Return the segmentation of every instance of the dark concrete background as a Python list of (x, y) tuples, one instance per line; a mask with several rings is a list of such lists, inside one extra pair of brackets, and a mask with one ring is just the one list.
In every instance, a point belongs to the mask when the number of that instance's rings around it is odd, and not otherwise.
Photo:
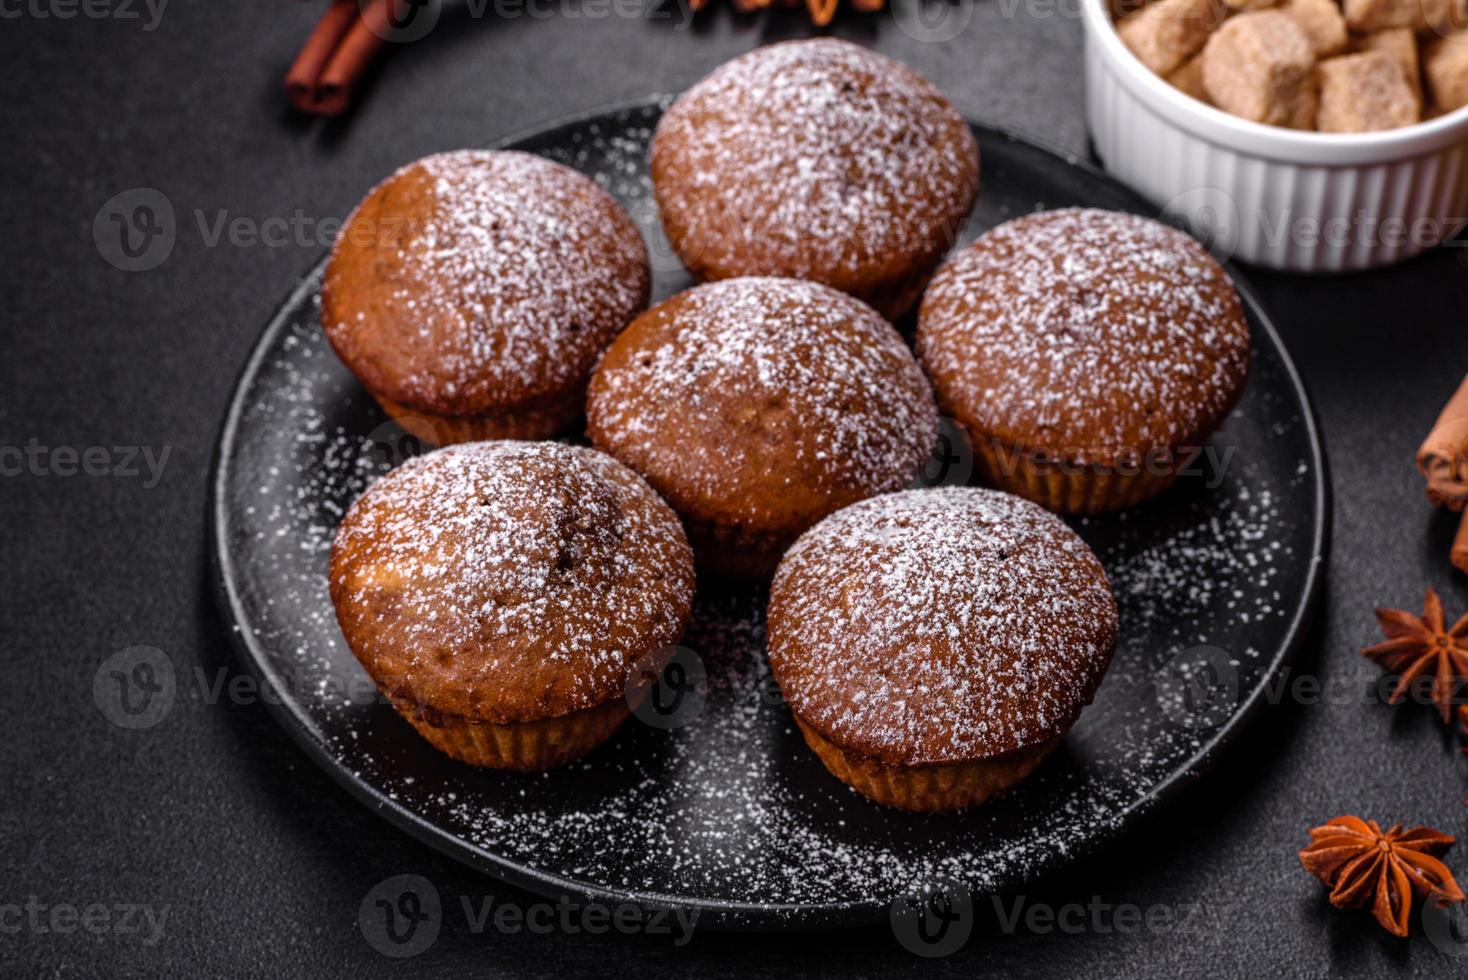
[[(234, 670), (206, 574), (204, 503), (210, 451), (234, 376), (274, 305), (323, 250), (309, 240), (286, 247), (211, 245), (193, 216), (339, 218), (380, 176), (422, 153), (481, 144), (529, 126), (617, 101), (683, 88), (720, 62), (767, 39), (806, 32), (798, 17), (740, 18), (714, 11), (685, 31), (676, 6), (667, 19), (591, 17), (575, 4), (548, 17), (446, 18), (427, 41), (392, 52), (356, 115), (335, 124), (300, 120), (285, 110), (277, 84), (319, 8), (304, 3), (169, 3), (159, 21), (58, 17), (66, 0), (26, 0), (0, 28), (0, 193), (5, 200), (3, 353), (0, 357), (0, 446), (145, 446), (168, 455), (161, 479), (29, 473), (1, 478), (0, 709), (0, 974), (8, 976), (558, 976), (586, 971), (740, 977), (793, 973), (976, 976), (1454, 975), (1468, 948), (1388, 937), (1363, 914), (1334, 912), (1294, 858), (1308, 826), (1343, 812), (1463, 832), (1468, 768), (1428, 710), (1337, 698), (1326, 704), (1286, 699), (1192, 792), (1113, 848), (1024, 896), (1026, 904), (1167, 907), (1189, 921), (1184, 929), (1119, 933), (1107, 912), (1073, 930), (1001, 932), (986, 901), (968, 946), (942, 961), (917, 960), (880, 928), (859, 933), (732, 936), (699, 933), (684, 949), (652, 937), (471, 933), (458, 909), (458, 896), (527, 903), (533, 898), (473, 873), (395, 831), (318, 773), (258, 704), (213, 703), (192, 683), (157, 727), (132, 733), (112, 726), (93, 705), (92, 675), (110, 653), (137, 643), (164, 649), (184, 672)], [(1356, 651), (1376, 638), (1373, 605), (1418, 606), (1425, 585), (1438, 585), (1453, 612), (1468, 609), (1468, 583), (1444, 559), (1452, 527), (1426, 507), (1411, 453), (1468, 365), (1468, 249), (1449, 248), (1394, 269), (1339, 279), (1254, 275), (1316, 399), (1334, 469), (1335, 529), (1327, 604), (1297, 671), (1335, 681), (1375, 676)], [(970, 118), (1022, 131), (1085, 156), (1080, 24), (1065, 2), (980, 0), (966, 29), (945, 44), (917, 42), (886, 16), (844, 20), (837, 32), (904, 59), (934, 79)], [(402, 966), (370, 948), (356, 927), (357, 906), (376, 882), (403, 872), (428, 876), (450, 907), (436, 944)], [(137, 186), (162, 191), (178, 213), (178, 245), (158, 269), (128, 274), (105, 263), (92, 242), (92, 220), (109, 197)], [(52, 907), (112, 906), (104, 933), (50, 931)], [(125, 930), (115, 906), (132, 902), (165, 916), (159, 940)], [(1468, 874), (1468, 846), (1448, 862)]]

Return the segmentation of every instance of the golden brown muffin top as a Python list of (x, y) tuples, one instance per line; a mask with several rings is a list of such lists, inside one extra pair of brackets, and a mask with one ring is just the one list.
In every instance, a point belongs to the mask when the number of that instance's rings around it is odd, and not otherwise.
[(1248, 371), (1251, 339), (1238, 296), (1224, 269), (1192, 237), (1158, 222), (1124, 213), (1089, 209), (1065, 209), (1028, 215), (998, 226), (950, 259), (933, 279), (920, 309), (917, 349), (944, 409), (981, 436), (1081, 463), (1136, 462), (1147, 450), (1198, 446), (1220, 424), (1240, 396)]
[(1031, 502), (1003, 492), (974, 487), (909, 491), (872, 498), (831, 515), (796, 541), (779, 566), (771, 588), (767, 635), (771, 668), (794, 713), (829, 741), (890, 765), (925, 765), (979, 760), (1043, 742), (1066, 732), (1092, 697), (1108, 665), (1117, 635), (1117, 612), (1106, 575), (1091, 550), (1063, 521)]
[(743, 278), (702, 285), (674, 296), (640, 316), (613, 342), (593, 376), (588, 393), (588, 432), (593, 441), (638, 471), (682, 514), (793, 536), (830, 512), (872, 494), (900, 489), (911, 481), (936, 440), (936, 412), (930, 388), (899, 334), (888, 322), (858, 300), (826, 286), (792, 279)]
[(689, 264), (718, 279), (736, 275), (786, 275), (814, 279), (860, 295), (866, 279), (883, 274), (893, 257), (941, 255), (955, 240), (978, 192), (978, 147), (967, 124), (937, 87), (903, 64), (844, 41), (822, 38), (763, 46), (720, 67), (680, 97), (661, 118), (651, 148), (651, 167), (658, 204)]
[(343, 225), (328, 264), (322, 291), (322, 324), (337, 354), (373, 393), (407, 407), (449, 416), (482, 413), (581, 385), (606, 345), (646, 305), (651, 284), (645, 247), (634, 223), (614, 198), (582, 173), (533, 155), (511, 151), (459, 151), (429, 156), (404, 167), (373, 189)]
[(507, 724), (562, 716), (622, 696), (629, 663), (680, 638), (690, 613), (694, 584), (692, 553), (676, 515), (634, 472), (598, 451), (559, 443), (503, 442), (464, 443), (411, 459), (379, 480), (350, 508), (335, 538), (330, 565), (330, 590), (341, 628), (352, 650), (381, 688), (423, 707), (473, 720)]

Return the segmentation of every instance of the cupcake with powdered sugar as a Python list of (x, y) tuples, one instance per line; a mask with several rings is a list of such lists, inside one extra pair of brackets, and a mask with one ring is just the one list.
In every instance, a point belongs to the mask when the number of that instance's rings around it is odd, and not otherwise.
[(1018, 496), (978, 487), (908, 491), (876, 497), (836, 512), (802, 536), (782, 560), (771, 587), (767, 625), (769, 663), (805, 740), (833, 775), (877, 803), (915, 811), (952, 811), (977, 804), (1024, 779), (1051, 752), (1093, 697), (1110, 661), (1117, 635), (1117, 611), (1106, 574), (1090, 548), (1060, 519)]
[(698, 280), (715, 280), (741, 276), (785, 276), (818, 281), (857, 296), (893, 320), (912, 306), (929, 276), (958, 237), (979, 188), (979, 151), (971, 129), (943, 94), (925, 78), (903, 64), (844, 41), (820, 38), (765, 46), (721, 66), (677, 100), (659, 122), (650, 153), (653, 185), (668, 240)]
[(531, 154), (512, 151), (458, 151), (430, 156), (404, 167), (372, 190), (343, 225), (329, 260), (322, 287), (321, 323), (334, 350), (390, 416), (423, 420), (411, 429), (439, 444), (493, 438), (544, 439), (568, 427), (580, 415), (587, 378), (607, 343), (648, 304), (650, 276), (645, 246), (632, 219), (610, 194), (579, 172)]
[(335, 538), (330, 559), (330, 593), (342, 632), (352, 652), (399, 712), (436, 748), (467, 763), (495, 768), (542, 769), (585, 755), (613, 733), (645, 691), (644, 672), (670, 653), (689, 620), (694, 590), (693, 556), (675, 513), (631, 470), (596, 450), (559, 444), (502, 441), (461, 444), (409, 460), (377, 482), (350, 508)]
[(1223, 267), (1194, 239), (1167, 224), (1121, 212), (1071, 208), (1032, 214), (1001, 224), (949, 259), (925, 294), (919, 316), (917, 351), (944, 411), (962, 423), (972, 440), (976, 465), (988, 482), (1062, 513), (1085, 514), (1129, 508), (1167, 489), (1192, 466), (1242, 394), (1250, 363), (1250, 330), (1234, 285)]
[(930, 388), (897, 330), (863, 302), (826, 286), (791, 279), (743, 278), (702, 285), (666, 300), (637, 319), (608, 350), (591, 381), (587, 407), (588, 433), (595, 444), (639, 472), (682, 515), (702, 568), (746, 578), (768, 578), (786, 547), (802, 532), (834, 510), (875, 494), (898, 490), (911, 483), (936, 442), (937, 416)]

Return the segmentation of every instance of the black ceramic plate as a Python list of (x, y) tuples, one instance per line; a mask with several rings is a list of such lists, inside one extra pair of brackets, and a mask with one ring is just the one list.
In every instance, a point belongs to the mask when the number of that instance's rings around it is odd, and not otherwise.
[[(685, 645), (698, 654), (708, 677), (702, 710), (678, 728), (632, 721), (585, 761), (541, 775), (479, 771), (437, 754), (372, 691), (336, 627), (324, 579), (330, 541), (343, 511), (371, 481), (418, 446), (385, 418), (328, 349), (317, 323), (319, 267), (286, 298), (245, 367), (222, 430), (213, 482), (212, 536), (222, 601), (246, 666), (279, 694), (276, 715), (318, 765), (401, 828), (478, 868), (543, 894), (701, 909), (700, 925), (731, 927), (860, 923), (883, 917), (896, 894), (937, 880), (957, 879), (976, 892), (1016, 887), (1092, 848), (1207, 767), (1294, 652), (1319, 590), (1327, 534), (1328, 480), (1308, 399), (1272, 325), (1242, 282), (1257, 350), (1246, 395), (1192, 476), (1161, 498), (1126, 514), (1075, 522), (1111, 574), (1121, 612), (1121, 642), (1096, 701), (1042, 769), (1010, 794), (964, 816), (917, 816), (878, 808), (832, 779), (799, 739), (763, 663), (761, 594), (723, 591), (702, 594)], [(689, 284), (658, 230), (644, 160), (661, 103), (648, 103), (561, 125), (511, 142), (590, 173), (628, 206), (647, 236), (654, 257), (656, 301)], [(983, 152), (983, 190), (967, 236), (1034, 209), (1081, 205), (1153, 213), (1138, 197), (1091, 169), (994, 130), (974, 127)], [(951, 482), (966, 465), (960, 452), (930, 472)]]

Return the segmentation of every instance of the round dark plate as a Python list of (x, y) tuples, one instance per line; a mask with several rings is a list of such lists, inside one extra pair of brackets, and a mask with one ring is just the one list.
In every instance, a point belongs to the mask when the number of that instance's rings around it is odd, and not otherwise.
[[(1328, 483), (1321, 443), (1306, 393), (1268, 317), (1242, 281), (1256, 349), (1248, 391), (1191, 476), (1150, 504), (1120, 515), (1075, 522), (1112, 577), (1121, 613), (1121, 641), (1097, 699), (1044, 767), (1008, 795), (964, 815), (920, 816), (879, 808), (837, 783), (804, 746), (767, 672), (762, 649), (762, 594), (706, 588), (684, 645), (697, 653), (708, 675), (703, 709), (678, 728), (630, 720), (611, 741), (580, 763), (534, 775), (475, 770), (438, 754), (378, 697), (343, 642), (328, 598), (325, 572), (332, 535), (344, 510), (373, 479), (419, 447), (383, 415), (331, 352), (317, 324), (320, 265), (286, 299), (243, 370), (220, 437), (212, 488), (212, 542), (221, 597), (244, 663), (276, 696), (266, 700), (314, 761), (362, 800), (413, 835), (478, 868), (535, 891), (598, 901), (699, 909), (699, 925), (719, 927), (856, 924), (884, 917), (895, 895), (942, 880), (959, 880), (976, 892), (1013, 888), (1090, 850), (1208, 766), (1291, 657), (1316, 602), (1327, 543)], [(507, 143), (569, 164), (594, 176), (625, 203), (643, 229), (653, 253), (655, 301), (689, 284), (658, 230), (646, 169), (646, 149), (663, 103), (654, 101), (562, 124)], [(975, 125), (983, 156), (983, 192), (964, 241), (1011, 216), (1076, 204), (1155, 214), (1139, 197), (1092, 169), (1000, 132)], [(964, 473), (963, 453), (949, 453), (929, 473), (950, 483)]]

